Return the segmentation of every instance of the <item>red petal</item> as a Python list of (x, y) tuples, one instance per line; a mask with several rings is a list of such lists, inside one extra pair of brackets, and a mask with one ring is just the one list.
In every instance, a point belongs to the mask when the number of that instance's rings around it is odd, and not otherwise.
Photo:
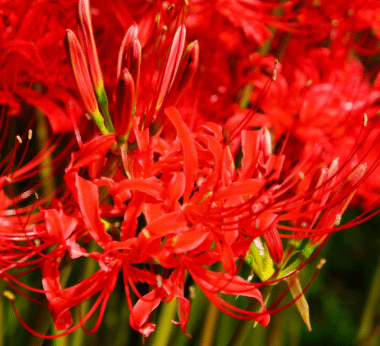
[(107, 243), (112, 241), (112, 237), (105, 232), (105, 228), (103, 223), (100, 218), (98, 198), (98, 187), (93, 183), (82, 178), (77, 174), (75, 172), (75, 185), (77, 192), (78, 203), (85, 223), (88, 228), (88, 230), (96, 242), (104, 248)]
[(174, 107), (170, 107), (164, 110), (166, 114), (175, 127), (177, 132), (178, 139), (180, 140), (184, 157), (184, 171), (186, 179), (186, 184), (183, 197), (183, 204), (187, 203), (189, 199), (196, 179), (198, 164), (197, 154), (193, 140), (191, 139), (191, 135), (189, 129), (183, 121), (181, 115), (178, 110)]

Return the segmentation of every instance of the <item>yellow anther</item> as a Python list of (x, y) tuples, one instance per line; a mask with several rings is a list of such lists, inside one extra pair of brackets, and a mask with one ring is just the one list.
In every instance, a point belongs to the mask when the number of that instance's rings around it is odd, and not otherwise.
[(14, 300), (15, 298), (15, 297), (14, 293), (8, 290), (5, 290), (3, 293), (4, 296), (10, 300)]

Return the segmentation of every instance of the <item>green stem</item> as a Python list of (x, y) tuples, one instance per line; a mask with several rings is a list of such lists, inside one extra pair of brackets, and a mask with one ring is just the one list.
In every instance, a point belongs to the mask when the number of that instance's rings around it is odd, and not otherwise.
[(103, 114), (106, 126), (110, 133), (111, 132), (115, 132), (115, 131), (110, 115), (108, 108), (108, 100), (107, 95), (103, 86), (96, 91), (97, 99), (99, 105)]
[[(228, 346), (242, 346), (247, 337), (251, 329), (252, 328), (257, 325), (257, 321), (255, 324), (252, 320), (241, 320), (235, 330), (235, 332), (230, 341)], [(252, 299), (247, 309), (249, 311), (257, 311), (261, 309), (261, 305), (256, 299)], [(264, 286), (262, 294), (265, 303), (268, 301), (272, 287), (273, 286)]]
[[(77, 277), (79, 281), (80, 281), (96, 271), (97, 266), (96, 261), (89, 258), (87, 262), (86, 260), (85, 266), (83, 266), (81, 272)], [(84, 340), (85, 334), (82, 328), (77, 328), (73, 333), (72, 340), (75, 340), (75, 344), (78, 345), (84, 345)], [(91, 301), (87, 300), (81, 304), (82, 316), (86, 314), (90, 308), (90, 302)], [(90, 253), (96, 250), (96, 246), (95, 242), (91, 242), (89, 246), (89, 253)], [(76, 314), (75, 319), (75, 323), (79, 322), (78, 319), (78, 314)]]
[(217, 321), (218, 321), (219, 311), (213, 303), (209, 302), (208, 308), (202, 332), (201, 338), (200, 345), (205, 346), (212, 346), (213, 344), (214, 337)]
[[(52, 320), (50, 312), (48, 308), (49, 302), (45, 296), (39, 310), (36, 319), (36, 323), (33, 329), (37, 332), (41, 334), (46, 335)], [(60, 282), (63, 287), (66, 283), (70, 275), (72, 267), (73, 261), (66, 257), (61, 261), (60, 278)], [(45, 340), (41, 338), (31, 335), (29, 339), (28, 346), (41, 346)]]
[(156, 330), (154, 334), (154, 339), (151, 345), (158, 346), (164, 346), (168, 345), (171, 334), (173, 329), (173, 325), (171, 321), (175, 319), (177, 303), (177, 299), (173, 299), (168, 303), (164, 304), (160, 312)]
[(274, 314), (276, 315), (272, 315), (270, 326), (268, 345), (271, 346), (283, 345), (283, 337), (284, 331), (283, 314)]
[(380, 258), (379, 258), (377, 266), (372, 283), (366, 304), (362, 316), (358, 333), (357, 338), (359, 343), (367, 339), (370, 335), (372, 331), (374, 323), (374, 320), (378, 312), (380, 297)]
[[(70, 344), (70, 335), (67, 335), (63, 336), (53, 340), (53, 345), (56, 346), (69, 346)], [(77, 345), (82, 345), (79, 343), (77, 343), (77, 340), (75, 340)], [(57, 334), (61, 332), (62, 331), (57, 331), (56, 330)]]
[(102, 133), (103, 134), (108, 134), (109, 132), (104, 123), (104, 120), (99, 110), (100, 109), (95, 109), (97, 110), (93, 113), (91, 115), (93, 119), (93, 120), (99, 129)]
[(5, 287), (4, 281), (2, 279), (0, 282), (0, 314), (3, 323), (0, 323), (0, 345), (5, 345), (4, 339), (5, 335), (4, 330), (5, 332), (6, 324), (4, 320), (5, 313), (4, 300), (3, 292)]
[[(42, 182), (43, 182), (42, 187), (43, 190), (42, 193), (43, 196), (53, 196), (56, 189), (55, 187), (54, 174), (51, 165), (52, 158), (51, 155), (47, 155), (42, 162), (41, 169), (39, 174)], [(49, 136), (47, 129), (48, 125), (47, 124), (46, 118), (42, 112), (38, 109), (36, 109), (36, 117), (37, 125), (36, 134), (39, 147), (42, 148), (48, 140)], [(35, 91), (41, 91), (41, 86), (37, 85), (35, 87)]]
[[(37, 332), (41, 334), (46, 335), (48, 331), (51, 321), (51, 316), (48, 307), (49, 302), (48, 301), (45, 297), (36, 317), (36, 324), (35, 324), (33, 329)], [(37, 337), (33, 335), (31, 335), (29, 339), (29, 341), (28, 345), (31, 346), (42, 346), (45, 339)]]

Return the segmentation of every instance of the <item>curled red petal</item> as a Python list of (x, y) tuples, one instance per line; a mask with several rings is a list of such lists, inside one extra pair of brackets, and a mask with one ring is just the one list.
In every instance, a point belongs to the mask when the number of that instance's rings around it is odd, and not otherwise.
[(197, 154), (194, 143), (191, 137), (190, 131), (182, 119), (181, 115), (178, 110), (174, 107), (170, 107), (165, 110), (166, 114), (175, 127), (177, 132), (177, 135), (181, 143), (184, 156), (184, 172), (186, 179), (186, 183), (184, 192), (183, 197), (183, 202), (187, 203), (190, 197), (196, 178), (198, 165), (198, 161)]
[(103, 247), (108, 243), (112, 241), (112, 237), (105, 232), (105, 227), (100, 217), (99, 204), (98, 187), (90, 181), (82, 178), (77, 174), (75, 172), (75, 186), (77, 190), (77, 194), (78, 202), (84, 221), (87, 227), (89, 232), (97, 243)]

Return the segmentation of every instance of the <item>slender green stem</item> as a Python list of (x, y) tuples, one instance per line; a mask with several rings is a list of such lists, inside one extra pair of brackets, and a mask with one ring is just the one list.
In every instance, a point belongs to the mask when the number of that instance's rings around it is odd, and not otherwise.
[(5, 285), (4, 281), (2, 280), (0, 280), (0, 316), (1, 320), (0, 327), (0, 345), (5, 345), (5, 339), (4, 341), (5, 333), (4, 333), (6, 326), (6, 322), (4, 316), (5, 316), (4, 297), (2, 293), (4, 291)]
[(219, 311), (216, 307), (215, 305), (210, 302), (209, 303), (209, 304), (202, 332), (201, 338), (200, 345), (205, 346), (212, 346), (215, 335), (215, 331), (219, 315)]
[(93, 113), (91, 115), (93, 119), (93, 120), (99, 129), (102, 133), (103, 134), (108, 134), (109, 132), (107, 128), (104, 123), (104, 120), (99, 110), (97, 108), (96, 111)]
[(96, 92), (98, 103), (101, 109), (104, 119), (106, 126), (109, 132), (115, 132), (115, 131), (110, 115), (108, 107), (108, 100), (107, 95), (105, 91), (104, 86), (101, 86)]
[[(80, 273), (76, 273), (79, 281), (80, 281), (91, 274), (95, 272), (96, 270), (97, 265), (95, 260), (89, 259), (87, 260)], [(80, 345), (84, 345), (84, 340), (85, 334), (84, 332), (80, 327), (73, 332), (72, 336), (72, 340), (75, 340), (75, 344)], [(90, 302), (91, 301), (87, 300), (81, 304), (82, 316), (87, 313), (87, 312), (90, 308)], [(95, 242), (91, 242), (89, 246), (89, 252), (92, 252), (96, 250), (96, 247)], [(75, 320), (75, 321), (79, 323), (77, 314), (76, 313)]]
[[(36, 322), (33, 329), (41, 334), (46, 335), (50, 326), (52, 321), (50, 312), (48, 308), (49, 302), (45, 296), (39, 310), (36, 318)], [(70, 275), (72, 267), (73, 261), (66, 257), (61, 262), (60, 277), (60, 281), (61, 285), (65, 285)], [(31, 335), (29, 341), (28, 346), (43, 346), (44, 339)]]
[[(51, 316), (48, 307), (49, 302), (48, 301), (45, 297), (36, 317), (36, 322), (33, 329), (37, 332), (41, 334), (46, 335), (48, 331), (49, 327), (51, 323)], [(31, 335), (29, 339), (28, 346), (42, 346), (45, 340), (42, 338), (37, 337), (33, 335)]]
[[(256, 324), (251, 320), (241, 320), (235, 330), (235, 332), (230, 341), (228, 346), (242, 346), (247, 337), (250, 331)], [(249, 311), (256, 311), (261, 308), (261, 304), (256, 300), (252, 299), (247, 309)], [(269, 298), (272, 286), (264, 286), (262, 294), (265, 304)]]
[(372, 331), (374, 324), (374, 319), (378, 313), (380, 298), (380, 256), (379, 258), (376, 270), (373, 279), (372, 283), (366, 304), (362, 316), (358, 333), (357, 338), (359, 343), (363, 341), (369, 337)]
[(177, 303), (176, 299), (172, 299), (169, 303), (164, 304), (160, 312), (156, 330), (154, 334), (154, 338), (152, 344), (152, 345), (157, 346), (165, 346), (169, 344), (169, 340), (172, 333), (173, 327), (172, 320), (175, 320), (176, 311)]
[(287, 331), (288, 337), (288, 345), (291, 346), (299, 346), (300, 344), (301, 328), (302, 324), (300, 323), (296, 323), (294, 322), (295, 318), (299, 318), (298, 313), (298, 312), (294, 306), (289, 308), (284, 311), (286, 323), (285, 327)]
[[(67, 346), (71, 345), (70, 340), (70, 335), (66, 335), (62, 337), (60, 337), (58, 338), (53, 340), (53, 345), (56, 346)], [(81, 345), (81, 343), (77, 343), (77, 340), (76, 343), (77, 345)], [(60, 333), (62, 331), (57, 331), (57, 333)]]
[[(42, 182), (43, 182), (42, 187), (43, 190), (42, 193), (43, 196), (53, 196), (56, 189), (55, 186), (54, 175), (51, 167), (51, 163), (52, 159), (51, 155), (46, 155), (41, 165), (40, 177)], [(37, 125), (36, 134), (38, 142), (39, 147), (42, 148), (48, 140), (49, 136), (47, 129), (48, 127), (46, 118), (40, 110), (36, 108), (36, 115)], [(38, 92), (42, 88), (38, 85), (34, 87)]]
[(269, 338), (268, 342), (268, 346), (274, 346), (283, 345), (284, 328), (283, 314), (279, 313), (281, 314), (278, 314), (272, 315), (270, 326)]

